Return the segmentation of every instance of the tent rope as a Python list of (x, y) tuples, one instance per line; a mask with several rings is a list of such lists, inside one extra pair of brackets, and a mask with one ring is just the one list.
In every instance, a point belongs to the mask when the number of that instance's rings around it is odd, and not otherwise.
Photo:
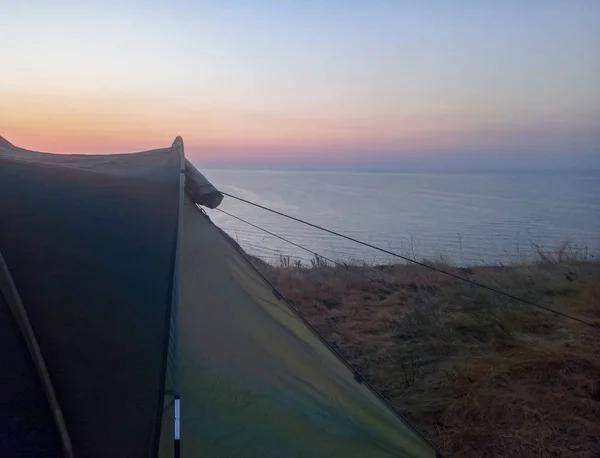
[(507, 292), (448, 271), (416, 260), (385, 249), (349, 236), (306, 221), (259, 204), (225, 192), (221, 191), (223, 195), (278, 215), (314, 228), (381, 252), (428, 269), (459, 280), (506, 297), (524, 304), (538, 308), (592, 327), (599, 328), (600, 324), (585, 320), (537, 303), (520, 297)]
[(215, 209), (237, 220), (266, 233), (276, 238), (288, 243), (313, 255), (316, 257), (321, 258), (333, 264), (346, 269), (370, 281), (380, 283), (407, 297), (409, 296), (406, 292), (402, 290), (397, 286), (389, 282), (376, 278), (367, 275), (352, 269), (348, 264), (342, 263), (329, 258), (321, 254), (294, 242), (248, 221), (219, 208)]
[(412, 422), (397, 409), (361, 374), (359, 370), (350, 363), (333, 344), (324, 337), (299, 311), (284, 295), (279, 292), (275, 286), (251, 260), (248, 255), (225, 231), (215, 224), (212, 221), (205, 211), (198, 204), (197, 207), (208, 219), (208, 220), (225, 239), (242, 257), (246, 262), (271, 289), (273, 294), (277, 300), (283, 300), (297, 316), (321, 341), (353, 374), (353, 379), (359, 384), (365, 384), (371, 392), (381, 400), (390, 410), (395, 415), (407, 425), (433, 449), (437, 458), (442, 456), (430, 440), (421, 433)]

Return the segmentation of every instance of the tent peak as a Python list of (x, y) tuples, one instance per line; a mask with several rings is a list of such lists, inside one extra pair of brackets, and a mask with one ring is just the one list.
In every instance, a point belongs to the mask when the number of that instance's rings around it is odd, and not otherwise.
[(0, 136), (0, 146), (10, 147), (14, 147), (14, 145), (3, 137), (4, 136)]
[(175, 148), (180, 148), (182, 151), (184, 148), (183, 140), (181, 136), (177, 136), (174, 140), (172, 144), (172, 147)]

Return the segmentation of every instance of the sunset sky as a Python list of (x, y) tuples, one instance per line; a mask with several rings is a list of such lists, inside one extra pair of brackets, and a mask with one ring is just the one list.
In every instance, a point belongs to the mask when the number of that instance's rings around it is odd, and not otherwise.
[(538, 161), (600, 165), (600, 1), (460, 1), (343, 0), (163, 1), (0, 1), (0, 134), (21, 147), (54, 152), (122, 152), (168, 146), (176, 135), (183, 136), (188, 154), (210, 163), (246, 163), (272, 161), (384, 161), (421, 158), (447, 160), (472, 157), (527, 162), (532, 156)]

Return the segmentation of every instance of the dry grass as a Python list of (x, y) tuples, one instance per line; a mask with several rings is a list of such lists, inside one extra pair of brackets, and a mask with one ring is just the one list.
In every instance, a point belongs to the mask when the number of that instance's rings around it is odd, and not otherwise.
[[(401, 411), (447, 456), (474, 457), (600, 457), (600, 334), (598, 330), (525, 305), (516, 304), (505, 298), (420, 267), (403, 265), (380, 267), (352, 266), (347, 268), (326, 266), (322, 263), (309, 268), (261, 266), (281, 291), (320, 332), (341, 351)], [(600, 264), (565, 257), (563, 252), (560, 257), (545, 257), (541, 262), (505, 267), (481, 267), (466, 270), (444, 266), (462, 275), (600, 324)]]

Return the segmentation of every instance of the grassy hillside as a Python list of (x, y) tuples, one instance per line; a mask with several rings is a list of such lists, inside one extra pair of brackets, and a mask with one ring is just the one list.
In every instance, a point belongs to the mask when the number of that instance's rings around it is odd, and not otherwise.
[[(600, 330), (536, 309), (415, 265), (333, 267), (317, 258), (310, 269), (291, 265), (289, 260), (282, 259), (282, 265), (276, 268), (257, 261), (258, 265), (309, 321), (445, 454), (458, 457), (600, 457)], [(540, 262), (503, 267), (482, 267), (463, 269), (444, 266), (456, 273), (596, 323), (600, 323), (600, 263), (543, 256)]]

